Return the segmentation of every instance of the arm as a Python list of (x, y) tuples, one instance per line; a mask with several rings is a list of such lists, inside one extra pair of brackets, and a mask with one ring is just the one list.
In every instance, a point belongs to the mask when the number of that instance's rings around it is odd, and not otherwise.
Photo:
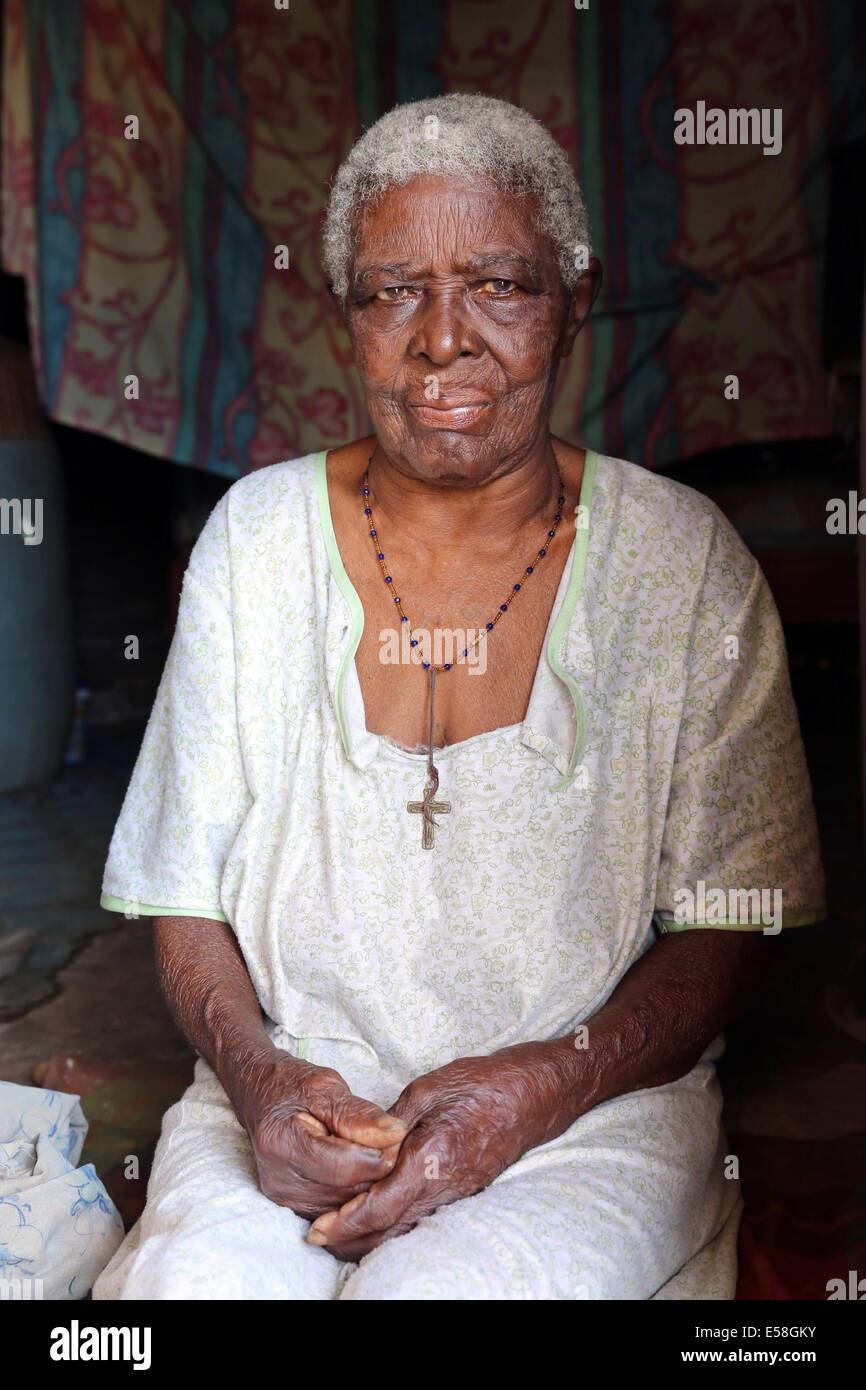
[(182, 1034), (217, 1074), (242, 1124), (248, 1086), (258, 1068), (284, 1058), (270, 1041), (264, 1026), (261, 1008), (233, 932), (227, 924), (212, 919), (184, 917), (156, 917), (154, 932), (155, 955), (159, 982), (174, 1019)]
[(264, 1026), (260, 1005), (235, 936), (222, 914), (222, 881), (227, 858), (254, 801), (247, 779), (237, 687), (238, 661), (230, 520), (234, 502), (230, 489), (213, 510), (195, 545), (186, 572), (172, 644), (124, 804), (114, 832), (104, 882), (105, 905), (129, 903), (195, 905), (203, 916), (154, 914), (157, 969), (168, 1003), (183, 1034), (214, 1070), (250, 1139), (262, 1189), (269, 1198), (307, 1216), (332, 1207), (389, 1171), (404, 1127), (372, 1104), (352, 1095), (339, 1073), (293, 1057), (272, 1044)]
[(180, 1030), (216, 1073), (251, 1141), (262, 1189), (272, 1200), (310, 1218), (349, 1199), (392, 1170), (404, 1126), (371, 1103), (353, 1095), (339, 1073), (291, 1056), (273, 1045), (265, 1029), (261, 1009), (234, 933), (227, 924), (211, 919), (184, 916), (156, 918), (155, 943), (158, 976), (167, 1001)]
[[(698, 928), (662, 936), (629, 970), (601, 1010), (589, 1022), (585, 1062), (574, 1070), (572, 1090), (577, 1106), (574, 1119), (594, 1105), (628, 1092), (675, 1081), (692, 1069), (706, 1047), (748, 1002), (759, 982), (765, 959), (766, 943), (761, 933)], [(581, 1052), (571, 1039), (563, 1040), (580, 1059)]]
[(708, 1044), (740, 1009), (756, 985), (765, 948), (761, 934), (699, 929), (663, 936), (629, 970), (606, 1003), (588, 1022), (587, 1047), (578, 1035), (509, 1047), (489, 1056), (459, 1059), (409, 1084), (392, 1109), (410, 1129), (393, 1174), (339, 1211), (318, 1218), (309, 1239), (324, 1244), (341, 1259), (356, 1260), (384, 1239), (407, 1230), (435, 1208), (483, 1189), (526, 1151), (555, 1138), (595, 1105), (629, 1092), (675, 1081), (691, 1070)]

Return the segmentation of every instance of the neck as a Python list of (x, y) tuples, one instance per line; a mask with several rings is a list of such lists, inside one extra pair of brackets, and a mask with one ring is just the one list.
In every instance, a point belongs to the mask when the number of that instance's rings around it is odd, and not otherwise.
[(468, 536), (476, 543), (509, 544), (531, 520), (554, 509), (558, 492), (558, 463), (551, 436), (547, 436), (541, 445), (515, 461), (510, 459), (506, 465), (494, 464), (489, 473), (480, 478), (440, 479), (416, 474), (404, 459), (393, 460), (375, 439), (371, 440), (368, 468), (372, 502), (377, 520), (384, 520), (392, 533), (423, 548), (445, 548), (464, 545)]

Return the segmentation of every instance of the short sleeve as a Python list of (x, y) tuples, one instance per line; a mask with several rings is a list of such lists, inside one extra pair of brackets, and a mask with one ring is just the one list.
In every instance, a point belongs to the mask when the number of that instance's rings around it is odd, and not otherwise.
[(246, 782), (238, 726), (226, 496), (212, 512), (193, 549), (184, 578), (174, 635), (142, 745), (112, 838), (103, 881), (102, 907), (135, 915), (197, 915), (227, 921), (221, 905), (222, 867), (252, 801)]
[(664, 932), (698, 926), (761, 931), (773, 936), (783, 927), (821, 921), (825, 915), (823, 874), (808, 770), (790, 683), (783, 630), (774, 601), (759, 565), (721, 516), (689, 642), (687, 686), (672, 775), (656, 892), (656, 925)]

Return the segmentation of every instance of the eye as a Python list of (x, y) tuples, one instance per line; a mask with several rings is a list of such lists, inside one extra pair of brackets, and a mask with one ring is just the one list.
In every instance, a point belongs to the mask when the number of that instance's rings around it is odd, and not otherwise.
[(504, 297), (517, 287), (516, 282), (504, 279), (497, 279), (486, 280), (481, 286), (481, 290), (490, 294), (494, 297)]
[(374, 298), (385, 302), (396, 303), (405, 302), (414, 292), (411, 286), (391, 286), (375, 292)]

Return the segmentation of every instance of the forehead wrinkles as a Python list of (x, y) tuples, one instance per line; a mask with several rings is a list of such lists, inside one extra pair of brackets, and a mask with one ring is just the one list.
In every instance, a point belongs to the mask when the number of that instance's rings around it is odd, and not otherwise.
[(498, 253), (519, 252), (534, 258), (541, 258), (543, 251), (531, 200), (493, 192), (486, 196), (478, 196), (471, 190), (458, 190), (433, 196), (423, 195), (412, 200), (402, 188), (396, 198), (391, 191), (379, 202), (362, 210), (356, 247), (355, 262), (392, 264), (413, 261), (423, 270), (434, 260), (447, 264), (482, 255), (490, 248)]

